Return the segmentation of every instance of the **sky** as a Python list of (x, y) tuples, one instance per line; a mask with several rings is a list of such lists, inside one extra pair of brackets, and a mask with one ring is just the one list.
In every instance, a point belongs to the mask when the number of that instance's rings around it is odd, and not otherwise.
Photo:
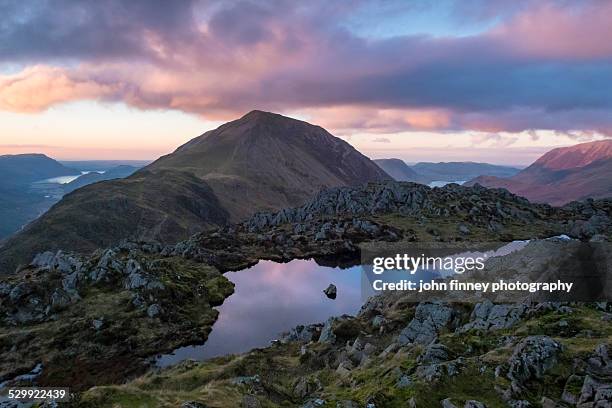
[(409, 162), (467, 160), (526, 166), (549, 148), (612, 137), (612, 1), (606, 0), (478, 0), (344, 1), (312, 0), (307, 2), (279, 1), (49, 0), (0, 0), (0, 154), (42, 152), (59, 159), (152, 159), (169, 152), (190, 139), (254, 109), (273, 111), (321, 125), (372, 158), (397, 157)]

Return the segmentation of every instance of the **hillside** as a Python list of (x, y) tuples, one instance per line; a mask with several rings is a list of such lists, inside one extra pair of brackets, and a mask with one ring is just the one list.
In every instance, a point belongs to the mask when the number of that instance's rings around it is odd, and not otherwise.
[(86, 185), (102, 181), (128, 177), (138, 170), (138, 167), (126, 165), (120, 165), (107, 170), (103, 173), (99, 173), (95, 171), (79, 176), (78, 178), (62, 186), (64, 190), (67, 193), (71, 192)]
[(43, 250), (55, 250), (64, 248), (79, 252), (87, 252), (127, 237), (154, 239), (166, 243), (186, 238), (195, 232), (212, 225), (222, 225), (245, 218), (257, 211), (283, 208), (301, 204), (320, 189), (329, 187), (361, 184), (390, 178), (385, 172), (347, 143), (335, 137), (320, 127), (272, 113), (254, 111), (237, 120), (223, 125), (198, 137), (125, 179), (100, 182), (79, 189), (67, 195), (48, 212), (12, 238), (0, 250), (0, 273), (12, 273), (19, 263), (28, 262), (34, 254)]
[(20, 154), (18, 155), (4, 155), (0, 156), (0, 173), (2, 177), (0, 180), (0, 184), (5, 185), (24, 185), (32, 182), (54, 177), (74, 175), (79, 174), (77, 170), (64, 166), (58, 162), (42, 154)]
[(510, 177), (518, 173), (520, 169), (512, 167), (489, 164), (490, 163), (462, 162), (441, 162), (437, 163), (429, 162), (420, 162), (410, 167), (412, 170), (424, 177), (437, 181), (463, 181), (470, 180), (476, 177), (483, 176)]
[(587, 198), (602, 198), (612, 196), (612, 140), (606, 140), (579, 144), (565, 148), (557, 148), (545, 154), (531, 165), (514, 176), (507, 179), (503, 179), (496, 177), (479, 177), (470, 181), (468, 185), (480, 184), (486, 187), (503, 187), (514, 193), (525, 197), (532, 201), (560, 205), (576, 200), (581, 200)]
[(379, 159), (373, 160), (377, 165), (397, 181), (409, 181), (423, 184), (427, 184), (433, 180), (416, 172), (406, 164), (403, 160), (392, 158), (390, 159)]

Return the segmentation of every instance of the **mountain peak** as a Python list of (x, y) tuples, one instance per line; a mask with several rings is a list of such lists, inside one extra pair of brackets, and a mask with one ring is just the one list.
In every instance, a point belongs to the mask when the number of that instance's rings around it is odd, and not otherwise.
[(612, 157), (612, 140), (602, 140), (583, 143), (572, 146), (553, 149), (538, 159), (533, 165), (538, 166), (553, 170), (561, 170), (582, 167), (599, 160), (607, 159)]
[(287, 120), (296, 120), (289, 117), (284, 116), (280, 114), (266, 111), (258, 110), (252, 110), (240, 118), (239, 121), (260, 121), (265, 120), (265, 121), (282, 119)]

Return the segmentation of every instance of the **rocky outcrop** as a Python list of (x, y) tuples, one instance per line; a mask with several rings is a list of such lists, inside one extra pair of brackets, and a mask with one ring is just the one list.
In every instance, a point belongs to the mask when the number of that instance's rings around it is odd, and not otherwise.
[(413, 343), (426, 345), (435, 341), (440, 331), (445, 328), (452, 328), (456, 323), (455, 319), (456, 315), (454, 309), (449, 305), (442, 303), (420, 303), (415, 310), (415, 316), (409, 324), (402, 331), (399, 336), (399, 343), (403, 345)]
[(488, 300), (476, 304), (471, 315), (469, 322), (458, 329), (458, 331), (479, 330), (485, 330), (483, 331), (505, 329), (511, 327), (520, 321), (522, 317), (528, 309), (526, 305), (522, 304), (494, 304)]

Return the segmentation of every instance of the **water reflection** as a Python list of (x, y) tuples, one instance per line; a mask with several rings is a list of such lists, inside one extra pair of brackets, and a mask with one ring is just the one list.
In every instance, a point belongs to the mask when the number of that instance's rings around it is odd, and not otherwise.
[[(172, 354), (158, 357), (158, 366), (164, 366), (175, 364), (185, 359), (201, 360), (230, 353), (238, 353), (267, 345), (281, 333), (299, 324), (307, 324), (321, 322), (331, 316), (356, 313), (362, 305), (361, 288), (361, 266), (344, 269), (321, 266), (310, 260), (294, 260), (288, 263), (282, 264), (269, 261), (262, 261), (247, 270), (225, 274), (235, 284), (235, 293), (227, 299), (218, 309), (220, 313), (206, 344), (199, 346), (189, 346), (178, 349)], [(337, 299), (333, 300), (327, 298), (322, 292), (331, 283), (335, 284), (338, 289)]]

